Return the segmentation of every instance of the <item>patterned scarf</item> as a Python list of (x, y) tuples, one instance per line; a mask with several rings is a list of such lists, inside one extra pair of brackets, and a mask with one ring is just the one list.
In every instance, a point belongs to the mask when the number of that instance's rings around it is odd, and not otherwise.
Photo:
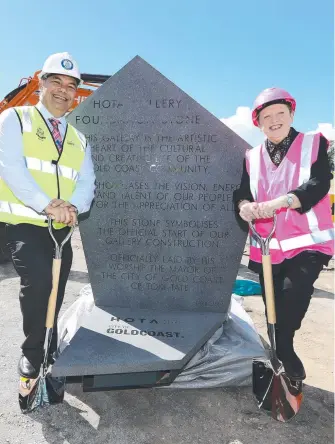
[(268, 152), (272, 162), (278, 167), (285, 156), (287, 152), (295, 138), (297, 134), (295, 130), (291, 127), (289, 133), (280, 143), (276, 144), (275, 144), (268, 139), (266, 141), (266, 148)]

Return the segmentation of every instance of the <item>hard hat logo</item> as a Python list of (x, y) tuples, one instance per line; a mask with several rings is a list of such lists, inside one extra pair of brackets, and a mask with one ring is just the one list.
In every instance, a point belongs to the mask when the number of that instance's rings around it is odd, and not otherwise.
[(67, 70), (72, 70), (73, 68), (73, 64), (71, 60), (67, 59), (63, 59), (61, 62), (62, 67)]

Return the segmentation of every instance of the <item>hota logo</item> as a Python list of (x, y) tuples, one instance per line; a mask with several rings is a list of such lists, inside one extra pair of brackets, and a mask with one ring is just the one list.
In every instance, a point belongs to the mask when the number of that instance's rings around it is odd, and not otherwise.
[(42, 128), (38, 128), (36, 132), (36, 134), (40, 141), (41, 139), (42, 141), (46, 139), (44, 132)]
[(136, 319), (132, 317), (121, 318), (119, 317), (112, 316), (110, 320), (113, 321), (120, 322), (133, 323), (137, 321), (141, 322), (139, 323), (143, 323), (146, 321), (151, 324), (158, 324), (158, 321), (154, 319), (138, 318)]

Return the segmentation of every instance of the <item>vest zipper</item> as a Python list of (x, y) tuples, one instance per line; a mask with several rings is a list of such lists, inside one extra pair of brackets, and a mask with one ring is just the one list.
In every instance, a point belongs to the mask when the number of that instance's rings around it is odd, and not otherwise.
[(59, 176), (58, 167), (58, 163), (57, 161), (56, 168), (56, 172), (57, 184), (58, 194), (57, 198), (60, 199), (60, 189)]

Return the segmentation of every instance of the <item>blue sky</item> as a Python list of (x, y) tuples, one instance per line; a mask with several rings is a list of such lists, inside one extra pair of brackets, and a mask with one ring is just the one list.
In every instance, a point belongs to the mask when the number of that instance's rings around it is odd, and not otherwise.
[(75, 0), (52, 2), (36, 0), (30, 3), (22, 0), (11, 1), (3, 0), (1, 7), (0, 76), (0, 99), (17, 86), (21, 78), (31, 75), (40, 68), (48, 55), (55, 52), (70, 51), (79, 62), (82, 72), (90, 73), (113, 74), (137, 54), (151, 64), (220, 119), (234, 116), (239, 106), (250, 107), (256, 95), (263, 89), (270, 86), (279, 86), (289, 91), (297, 98), (297, 108), (295, 126), (299, 131), (315, 130), (319, 123), (334, 123), (334, 40), (333, 31), (334, 23), (333, 0), (324, 0), (317, 2), (302, 0), (238, 0), (230, 2), (222, 0), (186, 0), (144, 1), (130, 0), (89, 2)]

